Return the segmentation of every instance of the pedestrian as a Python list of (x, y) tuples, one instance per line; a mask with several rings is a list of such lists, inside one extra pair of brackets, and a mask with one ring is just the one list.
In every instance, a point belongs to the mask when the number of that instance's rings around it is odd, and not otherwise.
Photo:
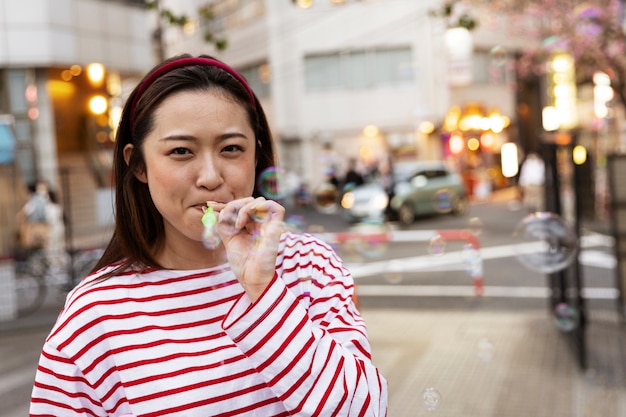
[(69, 293), (64, 307), (43, 346), (31, 400), (30, 415), (85, 416), (284, 416), (288, 415), (385, 416), (387, 407), (387, 383), (372, 362), (365, 323), (354, 303), (354, 280), (330, 247), (311, 235), (288, 232), (284, 220), (285, 210), (278, 202), (264, 198), (256, 185), (263, 171), (274, 166), (274, 148), (264, 110), (242, 76), (222, 62), (206, 56), (181, 55), (157, 65), (132, 91), (123, 110), (116, 136), (114, 166), (116, 195), (115, 228), (106, 250), (91, 274)]
[(354, 158), (349, 158), (347, 168), (344, 178), (343, 185), (344, 192), (355, 187), (362, 185), (364, 181), (363, 175), (358, 171), (357, 166), (357, 160)]
[(49, 225), (49, 232), (46, 249), (50, 256), (58, 256), (64, 253), (65, 249), (65, 214), (63, 208), (58, 201), (57, 194), (54, 190), (51, 189), (47, 192), (49, 197), (45, 207), (46, 220)]
[(518, 184), (522, 195), (522, 205), (530, 212), (542, 211), (544, 208), (544, 202), (545, 166), (544, 162), (537, 153), (531, 151), (527, 156), (521, 166)]
[(19, 236), (20, 246), (26, 249), (44, 249), (48, 243), (50, 227), (47, 218), (46, 208), (49, 202), (49, 190), (48, 183), (42, 179), (38, 179), (35, 183), (28, 187), (29, 197), (27, 201), (18, 213), (16, 218), (19, 229)]

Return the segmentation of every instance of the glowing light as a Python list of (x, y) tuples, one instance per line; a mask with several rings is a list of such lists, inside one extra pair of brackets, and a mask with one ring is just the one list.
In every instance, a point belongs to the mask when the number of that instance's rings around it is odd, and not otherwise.
[(368, 125), (364, 127), (363, 132), (364, 136), (372, 138), (378, 136), (379, 132), (379, 130), (377, 126), (373, 125)]
[(480, 140), (480, 144), (483, 148), (487, 149), (491, 149), (493, 146), (495, 142), (495, 138), (493, 134), (489, 132), (485, 132), (481, 135)]
[(310, 8), (313, 4), (313, 0), (294, 0), (295, 5), (301, 8), (306, 9)]
[(449, 141), (449, 146), (450, 152), (454, 155), (458, 155), (462, 153), (464, 149), (465, 143), (464, 139), (463, 138), (460, 134), (456, 133), (450, 136)]
[(105, 69), (103, 65), (99, 63), (92, 63), (87, 66), (87, 76), (90, 82), (95, 85), (99, 85), (103, 82), (105, 74)]
[(91, 98), (88, 105), (90, 111), (94, 114), (99, 115), (103, 114), (107, 111), (108, 105), (107, 99), (103, 96), (97, 95)]
[(545, 106), (542, 111), (542, 121), (544, 130), (549, 131), (555, 131), (560, 127), (559, 114), (556, 107), (550, 106)]
[(502, 175), (507, 178), (511, 178), (517, 175), (519, 168), (518, 152), (517, 145), (511, 142), (509, 142), (502, 145), (501, 150), (501, 157)]
[(72, 76), (76, 76), (80, 75), (82, 71), (82, 67), (80, 65), (76, 64), (75, 64), (70, 67), (69, 71)]
[(35, 85), (31, 84), (26, 87), (25, 92), (25, 96), (26, 100), (30, 103), (35, 103), (37, 100), (37, 96), (38, 96), (37, 92), (37, 88)]
[(467, 146), (469, 150), (474, 151), (478, 150), (480, 146), (480, 143), (478, 139), (474, 138), (470, 138), (467, 142)]
[(419, 131), (424, 134), (430, 134), (434, 132), (435, 127), (433, 123), (429, 121), (425, 121), (419, 124)]
[(573, 162), (578, 165), (581, 165), (585, 163), (587, 159), (587, 152), (585, 147), (581, 145), (578, 145), (573, 148), (572, 154)]

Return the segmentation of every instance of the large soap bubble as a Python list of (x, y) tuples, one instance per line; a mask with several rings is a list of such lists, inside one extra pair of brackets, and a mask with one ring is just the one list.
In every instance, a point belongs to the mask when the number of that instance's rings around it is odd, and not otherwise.
[(513, 232), (513, 236), (516, 242), (515, 246), (517, 259), (527, 268), (542, 273), (553, 273), (564, 269), (569, 266), (576, 256), (578, 251), (578, 238), (573, 229), (558, 215), (548, 212), (537, 212), (528, 215), (520, 221)]

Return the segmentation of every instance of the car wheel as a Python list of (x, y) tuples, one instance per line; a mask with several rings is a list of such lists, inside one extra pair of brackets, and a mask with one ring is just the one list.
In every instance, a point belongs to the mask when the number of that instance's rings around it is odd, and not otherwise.
[(461, 215), (465, 213), (467, 209), (467, 198), (464, 196), (459, 196), (457, 195), (454, 199), (452, 207), (452, 213), (455, 215)]
[(398, 210), (397, 215), (398, 219), (402, 224), (409, 225), (413, 223), (415, 219), (415, 214), (411, 206), (407, 204), (402, 204)]

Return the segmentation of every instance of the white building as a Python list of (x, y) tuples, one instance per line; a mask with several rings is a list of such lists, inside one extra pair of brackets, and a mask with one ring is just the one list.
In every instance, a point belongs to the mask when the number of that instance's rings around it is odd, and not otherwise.
[[(442, 2), (431, 0), (346, 0), (342, 1), (318, 0), (308, 10), (298, 7), (290, 0), (217, 0), (210, 2), (216, 17), (211, 27), (229, 40), (227, 50), (218, 52), (203, 40), (204, 21), (198, 22), (195, 32), (170, 29), (165, 36), (167, 55), (185, 52), (215, 55), (243, 72), (262, 101), (270, 119), (279, 148), (281, 167), (314, 185), (321, 182), (329, 165), (337, 164), (340, 172), (347, 158), (356, 157), (367, 163), (390, 154), (397, 158), (407, 155), (423, 159), (444, 158), (441, 134), (428, 135), (420, 131), (430, 124), (440, 126), (451, 107), (476, 102), (487, 112), (493, 108), (511, 120), (515, 118), (515, 92), (508, 62), (519, 41), (502, 36), (507, 23), (496, 21), (482, 22), (472, 34), (473, 60), (467, 61), (470, 78), (461, 86), (448, 76), (449, 55), (445, 45), (446, 22), (430, 13)], [(197, 17), (197, 7), (208, 3), (204, 0), (161, 0), (162, 6)]]

